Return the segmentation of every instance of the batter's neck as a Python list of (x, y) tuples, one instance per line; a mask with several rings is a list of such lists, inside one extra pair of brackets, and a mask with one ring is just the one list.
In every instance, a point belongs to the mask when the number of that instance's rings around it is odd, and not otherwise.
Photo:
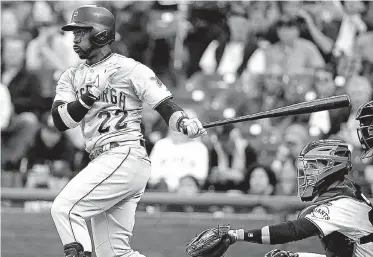
[(104, 59), (111, 55), (112, 53), (111, 49), (109, 45), (106, 45), (103, 47), (95, 50), (97, 51), (91, 58), (87, 59), (86, 63), (89, 65), (92, 65), (99, 62)]

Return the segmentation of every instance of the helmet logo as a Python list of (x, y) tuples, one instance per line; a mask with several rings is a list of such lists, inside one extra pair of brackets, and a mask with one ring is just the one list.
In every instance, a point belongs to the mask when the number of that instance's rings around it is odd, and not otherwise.
[(78, 16), (78, 11), (74, 11), (73, 16), (74, 17)]

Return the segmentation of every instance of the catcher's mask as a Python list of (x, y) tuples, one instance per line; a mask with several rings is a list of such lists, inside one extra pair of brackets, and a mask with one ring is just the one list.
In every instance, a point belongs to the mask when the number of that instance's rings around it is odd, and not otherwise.
[(359, 122), (359, 126), (357, 130), (358, 137), (363, 150), (363, 152), (361, 158), (367, 158), (372, 156), (373, 154), (373, 101), (372, 101), (365, 104), (364, 104), (358, 108), (356, 118)]
[(75, 10), (74, 10), (70, 24), (64, 25), (61, 29), (64, 31), (72, 31), (77, 28), (87, 28), (91, 29), (90, 36), (90, 40), (95, 47), (98, 48), (111, 43), (115, 40), (115, 19), (113, 14), (107, 9), (101, 6), (95, 5), (84, 5)]
[(298, 158), (297, 166), (298, 176), (298, 195), (302, 201), (312, 201), (317, 196), (329, 189), (329, 188), (333, 183), (342, 178), (351, 170), (351, 153), (346, 143), (341, 140), (319, 140), (310, 143), (303, 148)]

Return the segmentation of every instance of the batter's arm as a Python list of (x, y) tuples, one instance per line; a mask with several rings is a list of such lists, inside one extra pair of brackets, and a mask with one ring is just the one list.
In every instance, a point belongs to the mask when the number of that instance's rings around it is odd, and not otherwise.
[(180, 124), (183, 118), (187, 118), (188, 117), (185, 113), (182, 108), (177, 105), (172, 99), (173, 98), (168, 98), (163, 101), (159, 104), (157, 106), (155, 109), (160, 115), (164, 120), (169, 127), (175, 131), (180, 131)]
[(52, 112), (53, 121), (57, 129), (62, 132), (75, 127), (78, 126), (80, 122), (88, 112), (91, 107), (95, 101), (95, 99), (92, 99), (89, 93), (84, 93), (79, 99), (72, 102), (67, 103), (62, 101), (54, 101), (53, 103), (51, 112)]
[(51, 110), (54, 124), (57, 129), (61, 132), (78, 126), (80, 122), (84, 117), (97, 99), (88, 91), (80, 96), (81, 97), (76, 97), (73, 86), (72, 81), (73, 73), (73, 69), (67, 69), (61, 76), (57, 84), (56, 91), (56, 95)]

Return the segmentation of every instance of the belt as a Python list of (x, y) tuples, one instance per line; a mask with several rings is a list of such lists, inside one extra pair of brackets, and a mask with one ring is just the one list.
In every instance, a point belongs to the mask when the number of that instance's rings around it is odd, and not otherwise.
[(92, 160), (96, 158), (103, 153), (109, 150), (120, 146), (129, 145), (137, 145), (141, 146), (145, 148), (145, 140), (139, 140), (135, 141), (117, 142), (112, 142), (96, 148), (92, 150), (93, 151), (89, 154), (89, 158)]

